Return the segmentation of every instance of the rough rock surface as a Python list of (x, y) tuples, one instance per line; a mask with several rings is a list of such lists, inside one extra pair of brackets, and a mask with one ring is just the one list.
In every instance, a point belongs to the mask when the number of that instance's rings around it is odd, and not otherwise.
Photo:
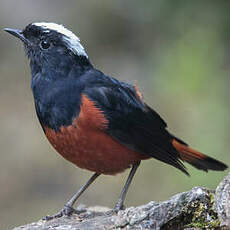
[(14, 230), (70, 230), (85, 229), (89, 230), (106, 229), (134, 229), (173, 230), (181, 229), (192, 230), (207, 229), (226, 230), (230, 230), (230, 217), (230, 174), (224, 178), (224, 179), (217, 188), (216, 192), (205, 188), (196, 187), (189, 191), (178, 194), (163, 202), (156, 202), (152, 201), (145, 205), (134, 207), (130, 207), (116, 214), (109, 210), (101, 209), (96, 207), (92, 208), (87, 208), (84, 213), (77, 215), (73, 215), (70, 217), (63, 217), (47, 221), (40, 220), (38, 222), (15, 228)]
[(230, 174), (228, 174), (219, 185), (216, 190), (216, 195), (214, 207), (215, 211), (219, 214), (218, 215), (220, 222), (220, 226), (224, 226), (225, 225), (230, 226)]

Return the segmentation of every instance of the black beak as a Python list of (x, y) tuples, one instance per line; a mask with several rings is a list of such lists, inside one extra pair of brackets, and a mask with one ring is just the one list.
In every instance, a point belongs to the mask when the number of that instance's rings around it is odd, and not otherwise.
[(25, 37), (23, 34), (23, 31), (18, 29), (4, 28), (4, 32), (5, 31), (20, 39), (22, 41), (27, 45), (29, 44), (29, 42)]

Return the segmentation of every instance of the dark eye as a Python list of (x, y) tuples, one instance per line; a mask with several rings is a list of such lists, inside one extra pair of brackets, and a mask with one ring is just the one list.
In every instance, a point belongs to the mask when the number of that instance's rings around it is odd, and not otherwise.
[(46, 48), (47, 50), (50, 46), (50, 43), (46, 41), (45, 42), (44, 40), (40, 42), (40, 47), (45, 50)]

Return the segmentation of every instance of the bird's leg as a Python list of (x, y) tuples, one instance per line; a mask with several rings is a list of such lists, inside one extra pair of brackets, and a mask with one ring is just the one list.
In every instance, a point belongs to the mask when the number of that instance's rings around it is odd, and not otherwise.
[(124, 208), (123, 204), (129, 187), (134, 176), (136, 171), (140, 164), (140, 162), (133, 164), (132, 168), (130, 172), (126, 182), (120, 196), (114, 208), (114, 211), (117, 212), (122, 209)]
[(95, 173), (94, 173), (86, 183), (79, 189), (69, 201), (65, 204), (63, 209), (56, 214), (51, 216), (47, 216), (42, 219), (46, 220), (50, 220), (50, 219), (62, 217), (64, 215), (69, 216), (73, 213), (78, 213), (78, 211), (73, 208), (73, 206), (76, 201), (81, 195), (89, 186), (89, 185), (93, 183), (93, 181), (101, 174)]

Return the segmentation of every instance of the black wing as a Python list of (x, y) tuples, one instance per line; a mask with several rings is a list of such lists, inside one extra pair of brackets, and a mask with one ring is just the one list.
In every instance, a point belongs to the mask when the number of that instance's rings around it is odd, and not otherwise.
[(134, 87), (126, 83), (121, 82), (109, 77), (103, 80), (97, 80), (101, 82), (97, 84), (92, 84), (84, 90), (87, 95), (104, 113), (109, 122), (108, 128), (105, 132), (124, 145), (131, 149), (155, 158), (182, 170), (184, 173), (188, 174), (184, 166), (180, 160), (179, 154), (173, 146), (171, 142), (173, 137), (166, 129), (167, 125), (164, 121), (156, 112), (143, 102), (139, 98)]

